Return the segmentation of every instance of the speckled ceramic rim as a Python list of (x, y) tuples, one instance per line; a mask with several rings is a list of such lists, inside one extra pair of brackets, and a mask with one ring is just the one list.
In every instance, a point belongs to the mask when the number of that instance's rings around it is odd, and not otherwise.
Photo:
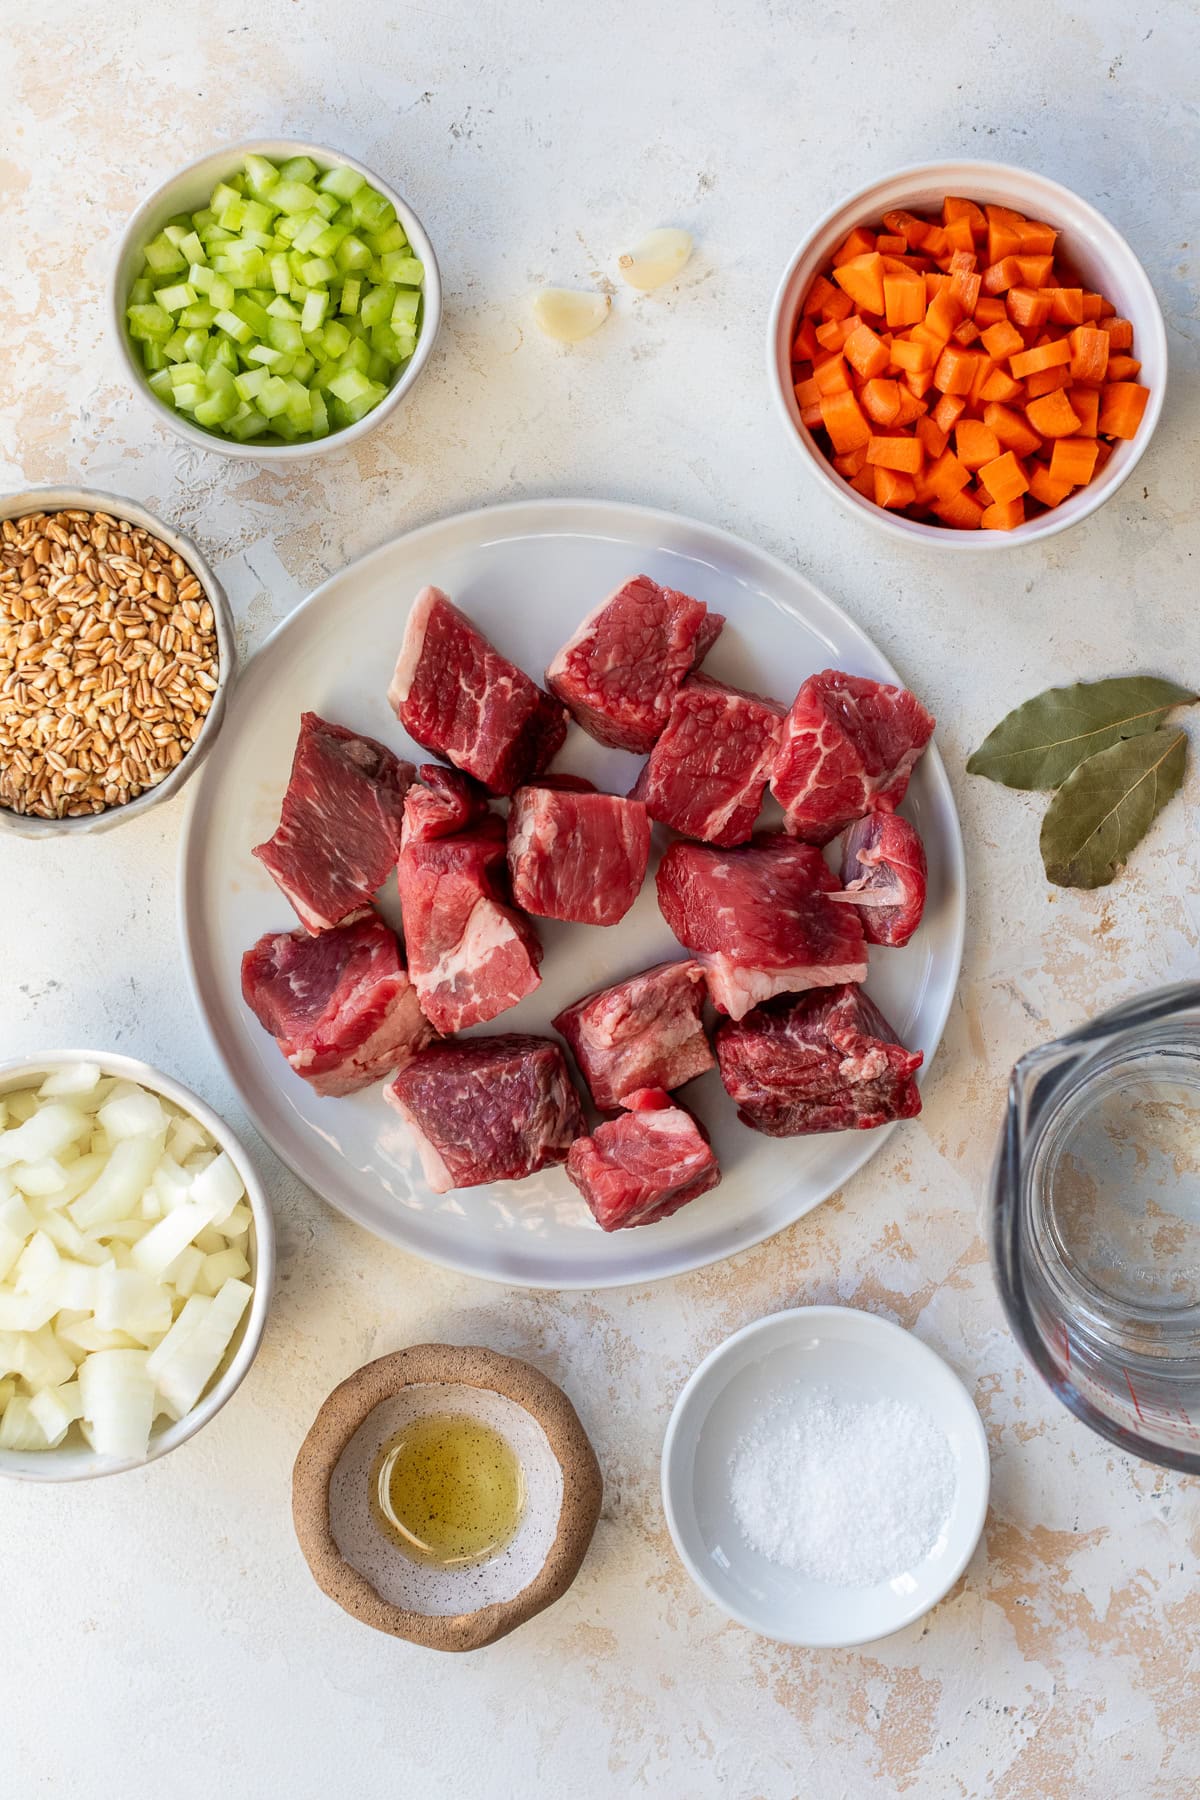
[[(1167, 339), (1161, 309), (1147, 274), (1128, 243), (1107, 219), (1078, 194), (1043, 176), (1013, 165), (989, 162), (949, 161), (903, 168), (881, 177), (837, 204), (810, 230), (786, 266), (772, 306), (767, 335), (767, 377), (786, 433), (817, 480), (843, 507), (897, 540), (959, 552), (983, 554), (1020, 547), (1063, 531), (1094, 513), (1127, 480), (1149, 444), (1162, 410), (1167, 382)], [(790, 377), (790, 349), (796, 308), (810, 281), (852, 227), (894, 208), (922, 209), (950, 193), (1012, 207), (1060, 227), (1067, 234), (1087, 241), (1097, 261), (1110, 271), (1113, 296), (1132, 320), (1143, 379), (1151, 393), (1137, 436), (1118, 445), (1102, 476), (1052, 510), (1010, 531), (957, 530), (909, 520), (869, 502), (834, 472), (801, 419)]]
[[(883, 1640), (908, 1627), (939, 1604), (965, 1571), (977, 1547), (985, 1524), (990, 1490), (990, 1460), (985, 1430), (972, 1398), (956, 1373), (939, 1354), (898, 1324), (858, 1308), (816, 1305), (784, 1310), (753, 1321), (717, 1345), (695, 1369), (678, 1396), (666, 1429), (661, 1458), (661, 1494), (667, 1524), (677, 1555), (698, 1588), (722, 1613), (759, 1635), (809, 1649), (842, 1649)], [(676, 1455), (676, 1442), (695, 1397), (711, 1371), (746, 1340), (794, 1321), (799, 1327), (815, 1327), (826, 1321), (842, 1321), (849, 1312), (863, 1334), (878, 1331), (881, 1355), (886, 1355), (889, 1345), (903, 1340), (905, 1354), (935, 1364), (941, 1379), (950, 1381), (961, 1395), (963, 1418), (976, 1451), (978, 1476), (973, 1495), (969, 1495), (968, 1528), (961, 1553), (948, 1565), (936, 1591), (914, 1603), (910, 1610), (890, 1622), (884, 1633), (847, 1637), (787, 1636), (765, 1631), (762, 1621), (742, 1611), (711, 1584), (704, 1569), (689, 1553), (675, 1503), (675, 1488), (682, 1474)]]
[(165, 781), (121, 806), (111, 807), (100, 813), (58, 820), (22, 815), (0, 805), (0, 828), (28, 838), (84, 835), (115, 829), (175, 796), (201, 765), (218, 733), (238, 661), (232, 616), (224, 590), (195, 544), (137, 502), (122, 496), (84, 489), (49, 487), (34, 489), (0, 499), (0, 519), (16, 519), (32, 513), (71, 510), (102, 511), (135, 524), (161, 539), (191, 567), (213, 609), (219, 661), (217, 687), (196, 742)]
[[(600, 1511), (603, 1481), (593, 1448), (569, 1399), (549, 1378), (530, 1365), (482, 1347), (421, 1344), (388, 1355), (361, 1367), (332, 1391), (320, 1409), (298, 1453), (293, 1474), (293, 1519), (298, 1541), (315, 1580), (325, 1594), (361, 1623), (428, 1648), (466, 1652), (497, 1641), (560, 1598), (575, 1579), (590, 1543)], [(511, 1599), (462, 1615), (430, 1615), (409, 1611), (385, 1601), (368, 1581), (344, 1559), (331, 1533), (329, 1484), (346, 1445), (375, 1408), (407, 1386), (439, 1383), (491, 1389), (526, 1409), (541, 1426), (563, 1471), (563, 1498), (555, 1539), (539, 1574)]]
[(78, 1446), (38, 1452), (0, 1451), (0, 1476), (33, 1482), (70, 1482), (123, 1473), (156, 1461), (194, 1436), (225, 1405), (244, 1379), (259, 1349), (271, 1300), (275, 1269), (274, 1222), (270, 1203), (247, 1152), (228, 1125), (198, 1096), (166, 1073), (133, 1057), (88, 1049), (58, 1050), (0, 1063), (0, 1094), (65, 1066), (87, 1061), (98, 1065), (104, 1075), (137, 1082), (184, 1109), (206, 1129), (234, 1163), (244, 1183), (253, 1218), (251, 1233), (252, 1296), (233, 1358), (189, 1413), (152, 1437), (145, 1457), (125, 1459), (105, 1458)]
[[(118, 244), (109, 285), (109, 327), (121, 363), (134, 388), (158, 418), (195, 447), (221, 455), (259, 462), (292, 462), (338, 449), (358, 441), (392, 414), (415, 383), (429, 360), (441, 324), (442, 290), (436, 254), (423, 224), (404, 199), (372, 170), (346, 153), (298, 140), (255, 139), (214, 151), (183, 168), (145, 199), (128, 222)], [(322, 170), (338, 165), (354, 169), (393, 204), (402, 225), (424, 268), (422, 325), (413, 356), (395, 378), (385, 399), (359, 421), (318, 440), (268, 445), (249, 440), (244, 444), (197, 426), (155, 395), (134, 353), (125, 328), (124, 310), (142, 248), (176, 212), (191, 211), (206, 201), (216, 183), (237, 172), (248, 153), (279, 161), (306, 155)]]

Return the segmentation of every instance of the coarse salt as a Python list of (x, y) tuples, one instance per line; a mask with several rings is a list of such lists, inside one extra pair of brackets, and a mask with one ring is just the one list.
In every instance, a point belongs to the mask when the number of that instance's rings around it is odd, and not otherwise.
[(844, 1400), (825, 1387), (800, 1386), (780, 1396), (740, 1442), (731, 1460), (731, 1495), (735, 1516), (749, 1546), (771, 1561), (813, 1579), (844, 1587), (866, 1587), (891, 1579), (920, 1563), (934, 1546), (953, 1508), (957, 1482), (954, 1460), (945, 1434), (924, 1411), (896, 1399)]

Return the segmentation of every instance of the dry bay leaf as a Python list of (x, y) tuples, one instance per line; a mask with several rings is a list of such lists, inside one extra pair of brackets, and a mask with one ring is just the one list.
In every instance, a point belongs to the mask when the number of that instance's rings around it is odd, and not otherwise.
[(1042, 825), (1040, 847), (1048, 879), (1059, 885), (1089, 889), (1109, 884), (1169, 799), (1179, 790), (1186, 769), (1187, 735), (1175, 728), (1121, 740), (1078, 765), (1051, 801)]
[(1058, 788), (1085, 760), (1126, 740), (1157, 730), (1174, 707), (1192, 703), (1198, 696), (1178, 684), (1152, 676), (1130, 676), (1050, 689), (1009, 713), (967, 761), (967, 771), (1018, 789)]

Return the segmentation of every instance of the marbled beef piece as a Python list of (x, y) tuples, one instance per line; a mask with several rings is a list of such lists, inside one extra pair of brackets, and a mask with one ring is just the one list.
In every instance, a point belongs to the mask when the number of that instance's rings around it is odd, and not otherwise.
[(873, 811), (850, 828), (842, 848), (841, 871), (843, 891), (832, 898), (856, 906), (868, 943), (898, 948), (910, 942), (923, 916), (927, 887), (927, 867), (923, 845), (914, 825), (896, 813)]
[(719, 1183), (721, 1176), (719, 1162), (697, 1121), (660, 1089), (642, 1089), (629, 1097), (629, 1112), (599, 1125), (592, 1135), (574, 1140), (567, 1161), (567, 1176), (582, 1193), (597, 1223), (605, 1232), (651, 1224), (668, 1217)]
[(636, 900), (645, 879), (650, 847), (650, 828), (645, 807), (635, 800), (555, 784), (552, 776), (546, 785), (522, 786), (512, 798), (508, 818), (508, 859), (514, 899), (519, 906), (537, 916), (605, 927), (619, 922)]
[(895, 811), (904, 797), (912, 770), (933, 733), (935, 720), (907, 689), (828, 669), (805, 680), (787, 716), (771, 782), (772, 791), (784, 810), (786, 831), (807, 842), (822, 846), (872, 809)]
[(667, 722), (630, 796), (644, 801), (651, 817), (686, 836), (725, 846), (743, 843), (751, 836), (778, 751), (786, 710), (779, 702), (701, 676), (689, 678), (676, 693)]
[(598, 1110), (611, 1111), (625, 1104), (629, 1095), (642, 1088), (675, 1089), (707, 1071), (715, 1062), (701, 1019), (706, 989), (703, 971), (698, 961), (688, 960), (661, 963), (611, 987), (588, 994), (559, 1014), (552, 1023), (568, 1042)]

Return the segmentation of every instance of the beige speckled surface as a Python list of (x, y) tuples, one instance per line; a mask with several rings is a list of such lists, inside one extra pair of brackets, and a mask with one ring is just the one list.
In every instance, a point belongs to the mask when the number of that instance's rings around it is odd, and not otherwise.
[[(1142, 668), (1199, 676), (1195, 278), (1197, 13), (1191, 4), (1013, 0), (1005, 9), (841, 7), (731, 0), (588, 9), (577, 0), (446, 0), (442, 7), (123, 0), (104, 14), (79, 0), (7, 10), (0, 145), (0, 484), (74, 480), (139, 496), (198, 538), (230, 593), (246, 651), (323, 575), (407, 525), (494, 498), (577, 492), (659, 503), (731, 528), (794, 560), (870, 629), (939, 715), (941, 744), (962, 806), (973, 883), (965, 983), (926, 1091), (927, 1108), (839, 1198), (738, 1262), (653, 1289), (561, 1297), (508, 1292), (420, 1265), (338, 1219), (259, 1150), (280, 1218), (282, 1279), (261, 1355), (237, 1400), (190, 1446), (149, 1471), (72, 1492), (0, 1490), (0, 1659), (6, 1672), (0, 1791), (112, 1800), (291, 1797), (729, 1796), (736, 1800), (885, 1795), (1182, 1800), (1196, 1791), (1200, 1488), (1115, 1455), (1060, 1410), (1020, 1364), (996, 1307), (977, 1226), (1007, 1071), (1018, 1052), (1109, 1001), (1196, 969), (1200, 929), (1196, 773), (1119, 884), (1091, 896), (1050, 891), (1037, 873), (1038, 802), (964, 779), (964, 755), (1009, 704), (1053, 680)], [(1135, 479), (1097, 519), (1045, 547), (966, 564), (877, 541), (816, 494), (780, 433), (764, 392), (762, 337), (776, 273), (812, 216), (884, 167), (958, 153), (1022, 160), (1083, 191), (1132, 238), (1158, 287), (1170, 331), (1174, 374), (1162, 426)], [(734, 1326), (800, 1299), (880, 1309), (945, 1353), (977, 1396), (993, 1446), (994, 1498), (985, 1540), (961, 1585), (932, 1617), (886, 1644), (834, 1655), (777, 1649), (726, 1623), (697, 1596), (671, 1555), (658, 1501), (657, 1455), (671, 1401), (695, 1361)], [(110, 242), (140, 192), (214, 143), (276, 129), (343, 145), (393, 178), (435, 235), (447, 288), (444, 333), (409, 407), (361, 446), (281, 476), (183, 449), (121, 385), (99, 335)], [(453, 1663), (360, 1629), (311, 1584), (287, 1518), (291, 1461), (322, 1396), (363, 1360), (422, 1338), (486, 1344), (527, 1357), (566, 1387), (599, 1451), (606, 1510), (581, 1577), (562, 1602), (503, 1643)], [(190, 1012), (173, 929), (177, 807), (114, 834), (70, 846), (4, 846), (2, 1052), (87, 1040), (132, 1050), (170, 1069), (245, 1126)], [(602, 332), (570, 353), (537, 339), (526, 312), (531, 282), (589, 282), (648, 227), (675, 220), (695, 230), (700, 249), (675, 294), (619, 302)]]

